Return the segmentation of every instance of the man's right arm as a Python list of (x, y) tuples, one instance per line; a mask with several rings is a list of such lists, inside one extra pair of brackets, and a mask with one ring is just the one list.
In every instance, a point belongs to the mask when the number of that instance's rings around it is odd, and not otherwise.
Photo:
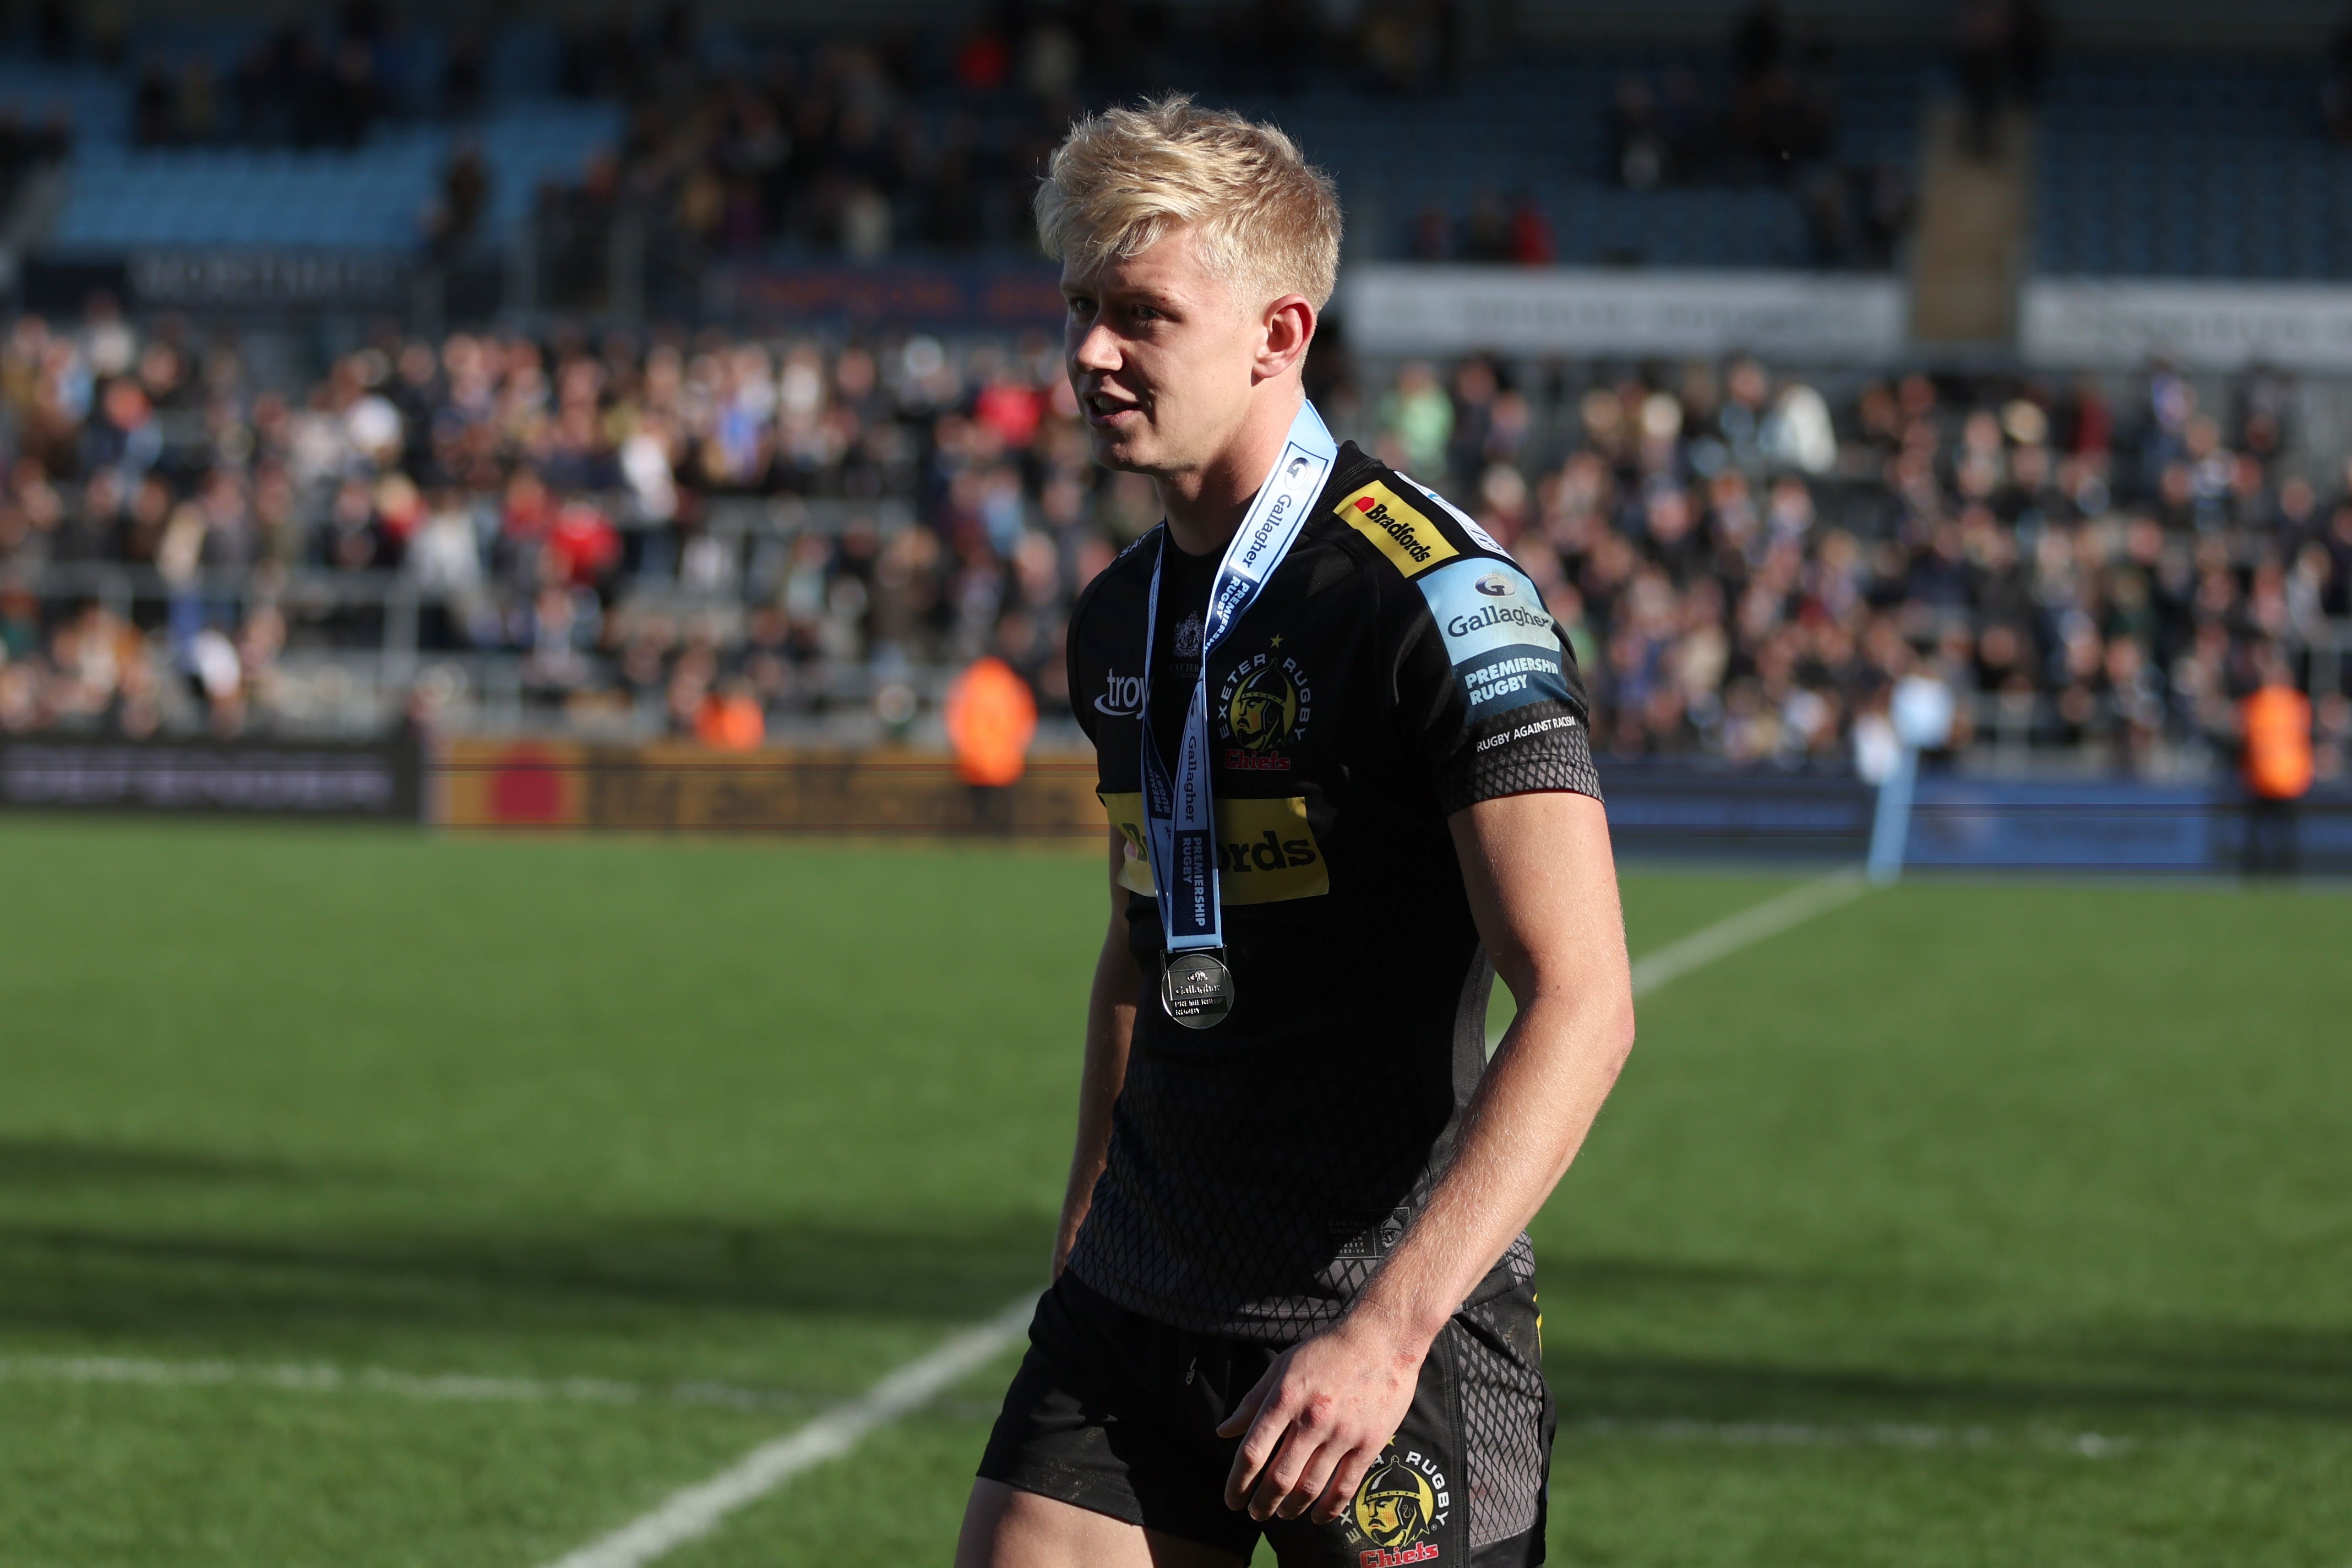
[(1118, 882), (1127, 851), (1124, 837), (1115, 826), (1109, 833), (1109, 888), (1111, 913), (1094, 974), (1087, 1012), (1076, 1144), (1055, 1247), (1052, 1275), (1058, 1279), (1089, 1207), (1094, 1186), (1106, 1163), (1115, 1103), (1123, 1083), (1141, 976), (1129, 945), (1126, 909), (1129, 894)]

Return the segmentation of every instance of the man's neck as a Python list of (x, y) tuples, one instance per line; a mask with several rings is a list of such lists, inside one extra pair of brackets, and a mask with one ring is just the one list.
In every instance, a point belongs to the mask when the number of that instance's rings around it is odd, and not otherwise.
[(1239, 527), (1254, 498), (1265, 480), (1281, 452), (1304, 395), (1292, 384), (1287, 397), (1270, 400), (1246, 421), (1223, 452), (1202, 468), (1158, 477), (1157, 485), (1172, 542), (1181, 551), (1192, 555), (1221, 554)]

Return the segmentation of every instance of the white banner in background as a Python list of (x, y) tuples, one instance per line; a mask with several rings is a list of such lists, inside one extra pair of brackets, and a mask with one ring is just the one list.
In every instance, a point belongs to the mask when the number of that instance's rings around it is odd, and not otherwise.
[(1903, 281), (1887, 276), (1760, 272), (1640, 271), (1411, 264), (1351, 266), (1343, 276), (1341, 298), (1350, 347), (1372, 354), (1443, 354), (1479, 351), (1529, 354), (1714, 356), (1740, 352), (1820, 361), (1877, 359), (1899, 353), (1906, 342), (1908, 295)]
[(2267, 284), (2068, 279), (2032, 279), (2024, 288), (2021, 303), (2020, 347), (2029, 361), (2057, 365), (2136, 367), (2159, 356), (2191, 369), (2231, 369), (2256, 363), (2305, 371), (2352, 372), (2352, 287), (2330, 284)]

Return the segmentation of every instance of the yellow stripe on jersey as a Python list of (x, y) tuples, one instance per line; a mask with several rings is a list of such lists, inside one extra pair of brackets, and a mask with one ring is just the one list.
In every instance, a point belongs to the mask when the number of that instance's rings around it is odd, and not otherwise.
[(1459, 554), (1423, 510), (1404, 500), (1383, 483), (1375, 479), (1353, 492), (1336, 506), (1334, 511), (1381, 551), (1405, 577), (1411, 579)]
[[(1325, 895), (1328, 890), (1328, 868), (1308, 823), (1304, 797), (1220, 799), (1214, 803), (1219, 844), (1220, 902), (1225, 905), (1255, 904)], [(1145, 846), (1141, 794), (1104, 794), (1100, 795), (1110, 820), (1126, 839), (1126, 854), (1118, 882), (1128, 890), (1149, 896), (1156, 891)]]

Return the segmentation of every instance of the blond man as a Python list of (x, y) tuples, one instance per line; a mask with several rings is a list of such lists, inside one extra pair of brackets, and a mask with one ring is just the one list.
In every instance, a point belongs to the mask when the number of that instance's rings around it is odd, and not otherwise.
[[(1336, 279), (1341, 218), (1331, 185), (1278, 131), (1171, 99), (1082, 120), (1055, 154), (1036, 203), (1041, 235), (1063, 263), (1067, 368), (1101, 463), (1154, 479), (1166, 519), (1088, 587), (1069, 630), (1071, 700), (1097, 747), (1108, 837), (1110, 916), (1088, 1006), (1076, 1144), (1048, 1291), (981, 1465), (959, 1544), (959, 1568), (1232, 1568), (1266, 1537), (1283, 1563), (1516, 1565), (1541, 1562), (1552, 1405), (1543, 1380), (1528, 1223), (1565, 1172), (1631, 1048), (1634, 1022), (1612, 857), (1573, 658), (1533, 584), (1475, 524), (1412, 480), (1331, 437), (1302, 393), (1302, 364)], [(1498, 971), (1519, 1011), (1489, 1062), (1486, 1000)]]

